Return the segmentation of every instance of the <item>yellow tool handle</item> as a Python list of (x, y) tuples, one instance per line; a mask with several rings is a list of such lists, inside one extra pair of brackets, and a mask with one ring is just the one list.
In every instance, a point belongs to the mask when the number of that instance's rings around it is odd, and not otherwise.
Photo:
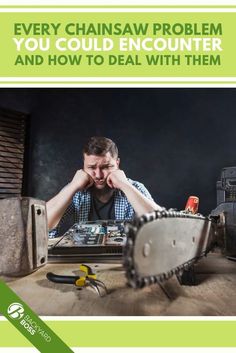
[(85, 286), (86, 282), (86, 277), (81, 277), (77, 279), (75, 283), (76, 286), (81, 287)]
[(97, 277), (95, 273), (94, 274), (90, 266), (83, 264), (80, 265), (80, 270), (86, 274), (86, 277), (94, 279), (98, 278)]

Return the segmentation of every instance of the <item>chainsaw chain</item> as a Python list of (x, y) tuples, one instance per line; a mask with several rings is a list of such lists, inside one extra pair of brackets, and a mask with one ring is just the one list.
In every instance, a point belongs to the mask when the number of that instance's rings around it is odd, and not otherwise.
[(123, 264), (125, 268), (126, 272), (126, 276), (128, 281), (128, 285), (134, 288), (142, 288), (149, 285), (156, 283), (160, 283), (167, 280), (175, 274), (181, 274), (182, 271), (187, 270), (200, 258), (204, 256), (209, 252), (211, 248), (207, 249), (201, 254), (197, 257), (193, 259), (182, 264), (166, 273), (162, 273), (155, 276), (147, 276), (143, 277), (138, 274), (135, 268), (134, 263), (134, 250), (136, 235), (140, 228), (145, 224), (153, 221), (158, 219), (167, 218), (196, 218), (205, 220), (210, 219), (199, 214), (194, 215), (185, 211), (177, 211), (173, 209), (166, 210), (164, 208), (160, 211), (156, 211), (149, 213), (145, 214), (139, 218), (135, 218), (132, 222), (126, 223), (125, 227), (125, 231), (127, 235), (127, 240), (126, 244), (123, 249)]

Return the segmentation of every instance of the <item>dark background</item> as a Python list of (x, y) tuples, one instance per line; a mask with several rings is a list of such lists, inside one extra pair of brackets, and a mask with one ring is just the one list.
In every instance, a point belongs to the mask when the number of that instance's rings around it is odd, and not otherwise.
[(200, 199), (200, 212), (206, 215), (216, 206), (216, 182), (223, 167), (236, 165), (235, 141), (236, 127), (236, 89), (160, 88), (132, 88), (97, 88), (82, 89), (78, 88), (49, 88), (45, 89), (33, 88), (0, 89), (0, 107), (30, 113), (30, 151), (27, 194), (31, 196), (47, 200), (60, 190), (73, 176), (76, 170), (82, 167), (81, 149), (86, 139), (93, 135), (102, 135), (112, 138), (118, 145), (123, 169), (130, 178), (143, 182), (158, 203), (168, 208), (171, 207), (183, 209), (189, 195), (197, 195)]

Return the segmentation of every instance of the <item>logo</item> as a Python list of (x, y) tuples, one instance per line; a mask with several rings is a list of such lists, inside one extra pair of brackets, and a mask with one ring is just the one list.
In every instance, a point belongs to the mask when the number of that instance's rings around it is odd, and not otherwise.
[(13, 319), (19, 319), (23, 317), (24, 313), (24, 309), (22, 305), (23, 304), (17, 303), (13, 303), (8, 307), (7, 312), (10, 318), (11, 317)]

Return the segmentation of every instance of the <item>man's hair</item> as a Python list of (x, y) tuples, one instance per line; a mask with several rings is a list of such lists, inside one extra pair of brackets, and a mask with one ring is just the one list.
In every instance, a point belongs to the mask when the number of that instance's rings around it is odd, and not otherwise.
[(83, 153), (88, 155), (92, 155), (103, 156), (108, 152), (110, 152), (110, 153), (113, 158), (117, 158), (118, 156), (118, 149), (115, 143), (110, 139), (105, 137), (99, 136), (93, 136), (86, 142), (83, 148)]

